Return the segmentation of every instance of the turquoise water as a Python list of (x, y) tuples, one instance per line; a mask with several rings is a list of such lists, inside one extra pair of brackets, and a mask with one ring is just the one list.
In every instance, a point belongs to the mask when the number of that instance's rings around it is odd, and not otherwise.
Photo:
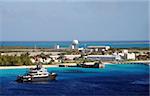
[[(113, 48), (149, 48), (150, 44), (150, 42), (146, 41), (139, 41), (141, 42), (137, 41), (139, 42), (135, 41), (102, 41), (104, 42), (100, 41), (80, 41), (79, 43), (79, 47), (95, 46), (111, 46)], [(70, 47), (70, 46), (72, 42), (70, 41), (47, 41), (39, 42), (41, 41), (37, 42), (31, 42), (19, 41), (15, 42), (17, 41), (7, 42), (9, 41), (5, 42), (7, 41), (3, 42), (1, 40), (0, 45), (1, 46), (21, 46), (30, 47), (34, 47), (36, 45), (38, 47), (47, 48), (51, 48), (55, 46), (57, 44), (59, 44), (61, 48), (62, 47)]]
[(75, 96), (79, 95), (83, 96), (84, 95), (90, 95), (115, 96), (144, 96), (149, 96), (148, 91), (149, 93), (149, 67), (148, 65), (136, 64), (127, 64), (121, 65), (123, 64), (113, 65), (106, 65), (106, 68), (102, 69), (90, 68), (79, 68), (75, 67), (69, 68), (58, 68), (60, 67), (54, 68), (48, 68), (49, 73), (50, 72), (55, 72), (59, 75), (56, 81), (43, 82), (23, 83), (19, 83), (15, 82), (16, 76), (20, 74), (20, 75), (26, 73), (27, 69), (8, 69), (0, 70), (0, 95), (7, 95), (5, 96), (12, 95), (34, 95), (38, 96), (49, 95), (61, 96), (59, 95), (70, 96), (75, 95)]

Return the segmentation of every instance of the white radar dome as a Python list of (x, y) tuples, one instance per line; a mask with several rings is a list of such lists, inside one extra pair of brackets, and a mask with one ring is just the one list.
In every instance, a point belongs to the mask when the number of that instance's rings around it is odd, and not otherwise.
[(72, 44), (75, 45), (79, 44), (79, 41), (77, 40), (73, 40)]

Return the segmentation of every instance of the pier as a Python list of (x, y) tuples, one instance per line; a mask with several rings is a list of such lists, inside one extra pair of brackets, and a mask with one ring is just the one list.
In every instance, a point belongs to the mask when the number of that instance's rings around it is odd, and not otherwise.
[(117, 62), (117, 64), (139, 64), (150, 65), (150, 61), (125, 61), (121, 62)]
[(89, 68), (104, 68), (105, 66), (106, 65), (102, 63), (88, 62), (87, 63), (79, 64), (75, 63), (67, 64), (59, 64), (59, 67), (76, 67)]

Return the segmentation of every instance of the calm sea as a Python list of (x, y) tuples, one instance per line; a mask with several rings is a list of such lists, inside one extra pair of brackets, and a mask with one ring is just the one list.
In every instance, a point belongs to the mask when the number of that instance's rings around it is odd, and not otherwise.
[(0, 95), (3, 96), (3, 95), (8, 96), (37, 96), (79, 96), (77, 95), (84, 96), (82, 95), (89, 96), (149, 96), (149, 66), (147, 65), (133, 64), (127, 64), (121, 65), (123, 64), (117, 65), (106, 65), (106, 68), (102, 69), (82, 68), (48, 68), (49, 73), (50, 72), (55, 72), (59, 75), (56, 81), (43, 82), (29, 83), (19, 83), (15, 82), (16, 77), (17, 75), (26, 73), (27, 69), (8, 69), (0, 70)]
[[(111, 46), (113, 48), (149, 48), (150, 44), (150, 42), (146, 41), (102, 41), (104, 42), (100, 41), (81, 41), (78, 46), (80, 47), (95, 46)], [(70, 41), (43, 41), (39, 42), (41, 41), (35, 42), (36, 41), (32, 42), (19, 41), (15, 42), (17, 41), (8, 41), (10, 42), (6, 41), (8, 42), (4, 41), (2, 42), (1, 40), (0, 42), (0, 46), (17, 46), (30, 47), (34, 47), (36, 44), (36, 47), (47, 48), (52, 48), (57, 44), (61, 46), (59, 47), (66, 47), (64, 48), (70, 47), (70, 46), (72, 42)]]

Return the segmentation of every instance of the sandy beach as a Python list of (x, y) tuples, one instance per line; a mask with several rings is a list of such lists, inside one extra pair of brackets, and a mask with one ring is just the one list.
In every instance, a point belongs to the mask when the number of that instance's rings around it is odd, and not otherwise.
[[(0, 69), (12, 69), (25, 68), (34, 68), (36, 66), (34, 65), (30, 66), (0, 66)], [(43, 65), (43, 67), (58, 67), (58, 65)]]
[[(12, 69), (25, 68), (32, 68), (36, 66), (34, 65), (30, 65), (32, 66), (0, 66), (0, 69)], [(78, 64), (75, 63), (63, 63), (61, 64), (46, 65), (44, 65), (42, 66), (47, 68), (48, 67), (59, 67), (59, 65), (68, 65), (66, 66), (70, 65), (74, 66)], [(127, 63), (148, 63), (146, 64), (150, 65), (150, 61), (149, 60), (147, 61), (130, 61)], [(106, 62), (101, 62), (106, 65), (108, 64), (112, 64), (113, 65), (116, 63)], [(94, 62), (87, 62), (86, 64), (88, 65), (89, 64), (94, 64)]]
[[(37, 65), (33, 65), (29, 66), (0, 66), (0, 69), (12, 69), (25, 68), (32, 68), (36, 66)], [(42, 66), (46, 68), (49, 67), (59, 67), (59, 65), (76, 65), (76, 63), (61, 63), (63, 64), (58, 64), (48, 65), (44, 65)]]
[[(0, 69), (12, 69), (25, 68), (32, 68), (36, 66), (34, 65), (30, 65), (32, 66), (0, 66)], [(63, 64), (58, 64), (48, 65), (44, 65), (42, 66), (46, 68), (49, 67), (59, 67), (59, 65), (68, 65), (66, 66), (70, 65), (74, 66), (78, 64), (74, 63), (61, 63)], [(113, 63), (107, 62), (103, 62), (103, 64), (111, 64)], [(94, 64), (94, 62), (87, 62), (89, 63), (85, 63), (88, 64)]]

